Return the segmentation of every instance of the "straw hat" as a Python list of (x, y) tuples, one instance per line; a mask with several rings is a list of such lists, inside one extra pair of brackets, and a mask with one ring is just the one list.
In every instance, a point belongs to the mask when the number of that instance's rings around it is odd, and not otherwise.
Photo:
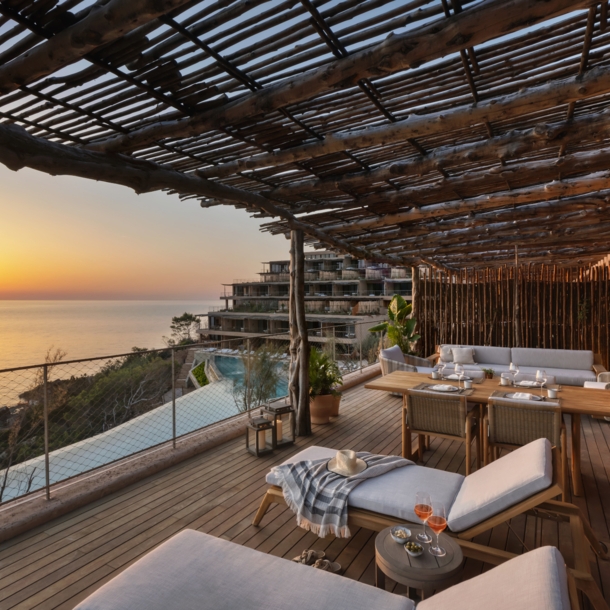
[(363, 471), (368, 467), (364, 460), (357, 458), (356, 452), (349, 450), (340, 450), (327, 464), (327, 468), (328, 470), (343, 476), (350, 476), (355, 475)]

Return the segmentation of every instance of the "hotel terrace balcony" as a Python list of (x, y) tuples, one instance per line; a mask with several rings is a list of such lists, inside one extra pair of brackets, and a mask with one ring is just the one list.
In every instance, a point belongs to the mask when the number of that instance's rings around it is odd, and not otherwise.
[[(384, 454), (399, 454), (401, 441), (401, 400), (383, 392), (365, 389), (362, 384), (344, 393), (339, 419), (327, 426), (314, 426), (314, 436), (298, 439), (296, 445), (259, 459), (246, 452), (242, 436), (220, 445), (5, 542), (0, 545), (0, 606), (3, 610), (31, 608), (68, 610), (164, 541), (185, 528), (195, 529), (288, 560), (307, 548), (323, 549), (329, 558), (339, 562), (343, 568), (343, 578), (356, 580), (374, 586), (374, 544), (376, 533), (365, 529), (353, 530), (350, 539), (327, 538), (321, 539), (297, 527), (293, 513), (287, 508), (275, 505), (268, 511), (259, 527), (252, 526), (252, 520), (266, 488), (265, 475), (270, 468), (307, 446), (318, 445), (337, 449), (350, 448)], [(582, 423), (582, 469), (584, 497), (567, 497), (583, 510), (598, 537), (607, 541), (610, 533), (610, 425), (602, 420), (585, 417)], [(519, 539), (530, 549), (543, 545), (557, 545), (569, 564), (573, 556), (567, 524), (520, 515), (507, 525), (501, 525), (474, 540), (479, 543), (518, 554), (524, 551)], [(427, 467), (465, 473), (464, 444), (433, 437), (422, 461)], [(610, 562), (599, 561), (589, 552), (591, 570), (606, 600), (610, 602)], [(461, 579), (471, 578), (489, 567), (468, 558), (464, 566)], [(389, 581), (388, 590), (403, 594), (404, 588)]]

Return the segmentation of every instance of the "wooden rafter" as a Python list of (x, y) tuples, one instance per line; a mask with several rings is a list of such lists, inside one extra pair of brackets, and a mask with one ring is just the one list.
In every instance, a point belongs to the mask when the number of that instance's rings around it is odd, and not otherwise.
[[(362, 79), (388, 75), (432, 60), (518, 29), (524, 21), (530, 24), (596, 3), (590, 0), (549, 0), (544, 3), (534, 0), (485, 0), (473, 10), (466, 10), (457, 15), (434, 22), (414, 31), (390, 37), (382, 43), (284, 81), (261, 92), (255, 92), (238, 101), (227, 104), (221, 110), (174, 121), (163, 121), (135, 131), (125, 136), (117, 136), (89, 145), (90, 150), (113, 152), (141, 148), (160, 139), (194, 135), (204, 130), (233, 123), (245, 116), (254, 116), (305, 100), (336, 87), (352, 86)], [(520, 15), (516, 21), (513, 15)]]
[[(157, 190), (167, 190), (229, 200), (244, 204), (248, 207), (284, 218), (293, 230), (302, 230), (308, 235), (365, 259), (368, 251), (348, 244), (341, 239), (325, 235), (323, 231), (299, 221), (289, 212), (258, 194), (215, 183), (166, 168), (147, 161), (136, 160), (122, 155), (109, 155), (81, 150), (34, 137), (18, 126), (0, 125), (0, 161), (10, 169), (16, 171), (26, 166), (54, 175), (71, 175), (128, 186), (139, 193)], [(387, 263), (400, 264), (402, 258), (387, 257)], [(413, 261), (409, 256), (405, 261)]]
[(186, 4), (190, 0), (131, 0), (127, 2), (120, 0), (111, 0), (105, 4), (95, 4), (87, 16), (73, 25), (63, 30), (48, 41), (40, 44), (29, 51), (0, 67), (0, 94), (6, 94), (52, 73), (80, 59), (91, 51), (122, 36), (157, 17)]
[(504, 120), (553, 107), (559, 104), (610, 93), (610, 75), (607, 70), (596, 69), (589, 72), (582, 78), (562, 79), (476, 105), (461, 106), (453, 110), (421, 115), (413, 115), (401, 122), (366, 129), (326, 134), (324, 142), (314, 142), (276, 152), (256, 156), (200, 170), (203, 177), (222, 177), (240, 171), (252, 170), (272, 165), (278, 167), (313, 157), (318, 157), (344, 151), (367, 147), (389, 145), (410, 138), (426, 136), (469, 127), (491, 121)]

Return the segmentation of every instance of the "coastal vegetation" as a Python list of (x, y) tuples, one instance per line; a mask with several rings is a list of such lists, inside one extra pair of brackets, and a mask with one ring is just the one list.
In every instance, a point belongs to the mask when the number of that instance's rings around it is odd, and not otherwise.
[(205, 372), (205, 362), (202, 362), (196, 367), (192, 370), (193, 375), (201, 387), (209, 384), (209, 381)]

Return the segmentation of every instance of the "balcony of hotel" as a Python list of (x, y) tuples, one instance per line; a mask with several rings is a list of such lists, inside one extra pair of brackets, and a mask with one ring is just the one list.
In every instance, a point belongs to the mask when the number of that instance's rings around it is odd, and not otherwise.
[[(313, 436), (298, 439), (295, 445), (258, 459), (246, 451), (242, 434), (193, 457), (89, 503), (76, 510), (0, 544), (0, 605), (3, 610), (30, 608), (68, 610), (169, 538), (184, 529), (194, 529), (289, 561), (304, 549), (324, 550), (328, 558), (342, 565), (342, 578), (356, 580), (371, 586), (375, 583), (375, 532), (365, 528), (353, 529), (349, 539), (330, 537), (321, 539), (297, 527), (294, 514), (285, 506), (273, 505), (257, 528), (251, 523), (267, 487), (265, 476), (268, 470), (304, 448), (316, 445), (337, 449), (350, 448), (382, 454), (401, 454), (401, 399), (379, 391), (367, 390), (361, 383), (344, 393), (339, 419), (328, 425), (314, 426)], [(583, 497), (570, 497), (587, 515), (596, 534), (603, 540), (608, 540), (610, 519), (610, 428), (606, 422), (586, 417), (583, 421), (582, 472), (585, 493)], [(475, 542), (519, 554), (524, 551), (520, 539), (529, 549), (542, 545), (556, 545), (569, 562), (572, 555), (568, 524), (539, 519), (534, 516), (521, 515), (510, 520), (510, 529), (504, 523), (475, 538)], [(465, 444), (433, 436), (429, 448), (423, 455), (423, 464), (431, 468), (465, 474)], [(591, 552), (589, 557), (592, 573), (606, 600), (610, 600), (610, 562), (599, 561)], [(460, 579), (471, 578), (489, 567), (467, 558)], [(404, 595), (405, 587), (389, 582), (389, 590)], [(54, 503), (62, 492), (53, 490)]]

